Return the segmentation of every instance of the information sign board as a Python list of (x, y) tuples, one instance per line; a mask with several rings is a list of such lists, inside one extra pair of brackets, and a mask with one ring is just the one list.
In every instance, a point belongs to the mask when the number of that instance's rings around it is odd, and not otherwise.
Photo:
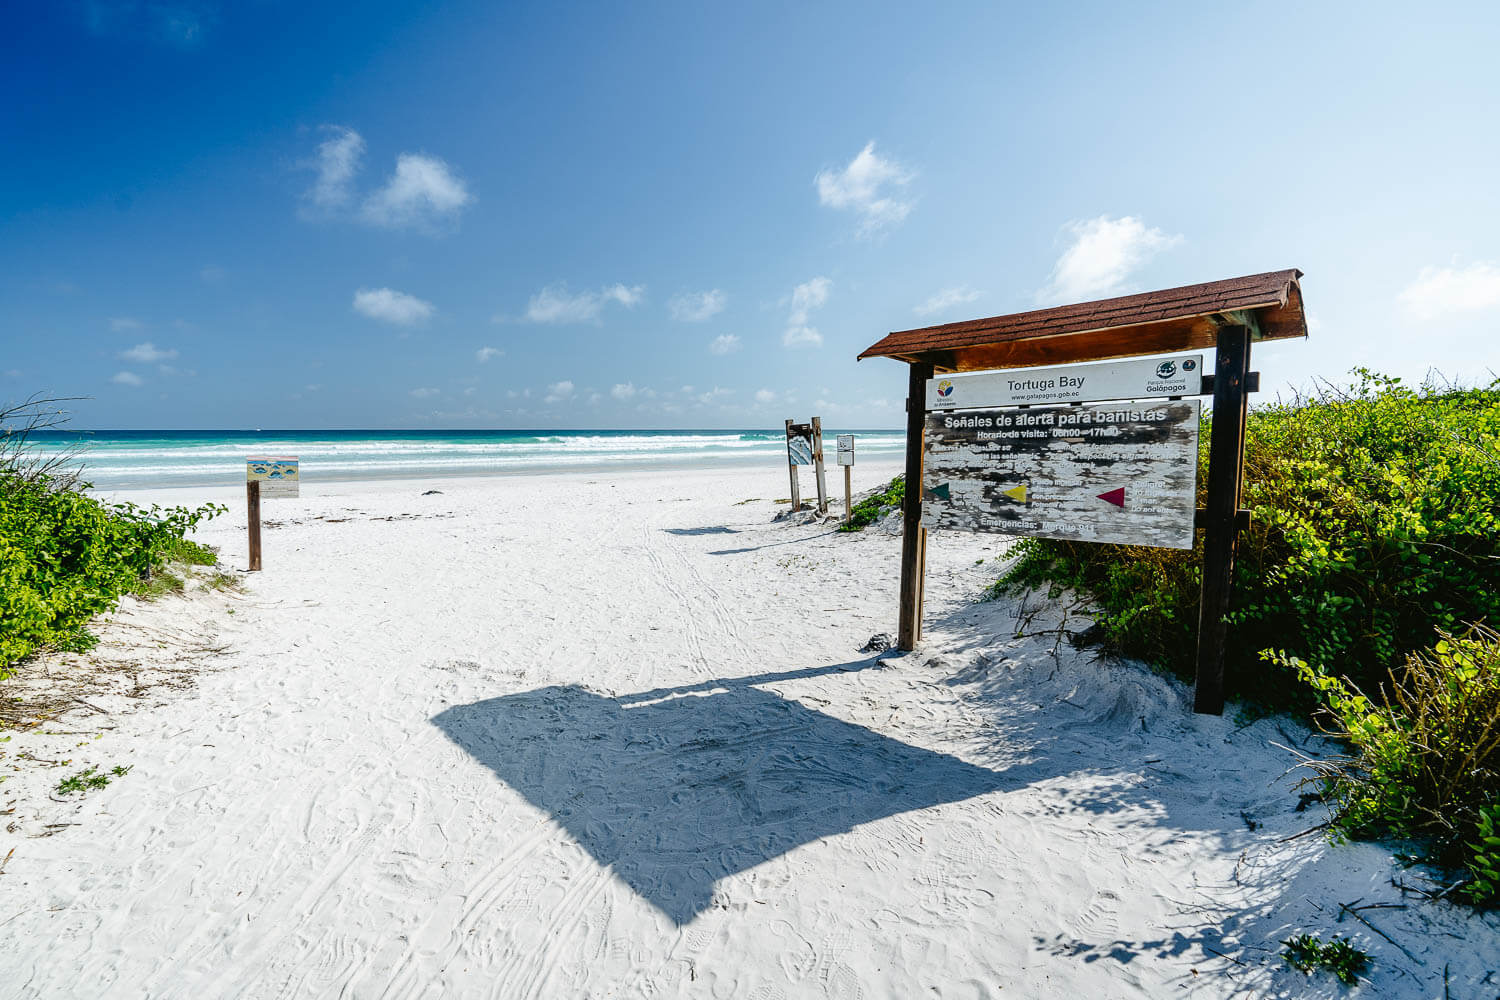
[(1138, 360), (1037, 369), (1016, 369), (964, 376), (949, 376), (927, 380), (927, 410), (1145, 398), (1201, 394), (1203, 369), (1201, 354), (1162, 359)]
[(1120, 404), (996, 408), (958, 413), (935, 412), (926, 416), (922, 526), (935, 530), (953, 529), (1070, 540), (1185, 549), (1193, 548), (1200, 405), (1199, 399)]
[(854, 435), (850, 434), (836, 435), (837, 453), (837, 464), (844, 466), (852, 466), (854, 462)]
[(299, 496), (299, 462), (297, 456), (247, 458), (247, 480), (260, 482), (260, 495), (261, 499), (278, 498), (295, 498)]
[(813, 453), (812, 428), (810, 424), (789, 424), (787, 430), (787, 441), (789, 464), (795, 466), (813, 465)]

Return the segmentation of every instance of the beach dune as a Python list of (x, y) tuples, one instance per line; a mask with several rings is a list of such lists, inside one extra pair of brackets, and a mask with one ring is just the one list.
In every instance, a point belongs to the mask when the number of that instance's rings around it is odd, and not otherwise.
[[(1330, 929), (1340, 901), (1393, 897), (1389, 854), (1369, 844), (1332, 848), (1304, 832), (1322, 817), (1299, 811), (1281, 740), (1312, 746), (1305, 730), (1192, 715), (1180, 686), (1137, 667), (1091, 663), (1052, 634), (1017, 640), (1014, 601), (975, 603), (1010, 544), (1002, 537), (943, 534), (928, 545), (927, 639), (913, 655), (859, 652), (874, 634), (894, 632), (900, 539), (878, 531), (838, 534), (833, 523), (775, 523), (786, 475), (774, 467), (345, 484), (303, 483), (301, 498), (265, 503), (264, 566), (237, 598), (216, 602), (168, 599), (132, 613), (212, 628), (228, 650), (187, 690), (127, 711), (106, 703), (111, 729), (76, 753), (77, 762), (130, 765), (128, 775), (75, 803), (44, 805), (65, 826), (49, 836), (7, 836), (0, 851), (17, 848), (0, 879), (0, 995), (23, 997), (861, 997), (1330, 995), (1338, 989), (1285, 968), (1277, 940), (1305, 926)], [(1357, 926), (1338, 927), (1376, 957), (1370, 973), (1382, 996), (1427, 996), (1449, 963), (1453, 983), (1477, 984), (1500, 947), (1500, 929), (1416, 905), (1380, 917), (1413, 958)], [(244, 567), (243, 492), (224, 489), (133, 495), (140, 502), (228, 502), (232, 512), (199, 532), (231, 566)], [(856, 483), (874, 487), (898, 470), (891, 461), (857, 466)]]

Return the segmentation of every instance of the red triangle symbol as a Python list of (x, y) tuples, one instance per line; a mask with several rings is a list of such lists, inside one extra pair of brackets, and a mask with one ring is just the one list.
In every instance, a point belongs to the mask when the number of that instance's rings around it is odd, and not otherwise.
[(1125, 487), (1120, 487), (1097, 495), (1098, 498), (1119, 507), (1123, 508), (1125, 504)]

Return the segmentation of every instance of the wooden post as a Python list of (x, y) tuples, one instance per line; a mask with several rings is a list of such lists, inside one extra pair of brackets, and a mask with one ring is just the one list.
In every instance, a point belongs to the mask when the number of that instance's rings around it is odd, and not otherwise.
[(261, 571), (262, 565), (260, 499), (260, 482), (252, 480), (246, 482), (248, 534), (248, 571)]
[(903, 511), (903, 538), (901, 564), (900, 604), (898, 648), (910, 651), (921, 637), (921, 619), (925, 562), (925, 532), (921, 525), (922, 503), (922, 473), (926, 383), (933, 375), (933, 365), (928, 363), (910, 363), (907, 406), (906, 456)]
[(1251, 329), (1245, 325), (1221, 327), (1217, 341), (1207, 492), (1204, 519), (1205, 533), (1194, 705), (1196, 713), (1221, 715), (1224, 707), (1224, 656), (1226, 629), (1224, 618), (1230, 608), (1243, 467), (1245, 431), (1248, 407), (1247, 376), (1250, 361)]
[(845, 524), (851, 523), (852, 519), (852, 494), (851, 485), (852, 479), (851, 475), (852, 471), (852, 466), (848, 465), (843, 465), (846, 505)]
[[(799, 480), (797, 466), (791, 463), (790, 449), (788, 449), (787, 459), (789, 468), (791, 508), (794, 513), (800, 509), (800, 499)], [(788, 443), (791, 439), (792, 419), (785, 420)]]
[(821, 417), (812, 417), (813, 451), (818, 502), (817, 508), (820, 515), (826, 515), (828, 506), (822, 436), (821, 429)]

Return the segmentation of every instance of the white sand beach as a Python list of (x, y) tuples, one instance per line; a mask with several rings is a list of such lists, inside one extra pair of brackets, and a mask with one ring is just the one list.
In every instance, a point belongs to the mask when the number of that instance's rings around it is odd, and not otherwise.
[[(144, 662), (183, 655), (171, 635), (223, 652), (195, 658), (192, 687), (90, 698), (73, 713), (0, 744), (0, 820), (0, 996), (33, 998), (836, 997), (1336, 997), (1349, 991), (1324, 973), (1309, 978), (1282, 963), (1279, 940), (1304, 931), (1347, 936), (1373, 957), (1361, 996), (1481, 998), (1500, 992), (1500, 919), (1402, 893), (1392, 882), (1432, 886), (1377, 845), (1327, 845), (1320, 804), (1300, 806), (1290, 747), (1328, 753), (1317, 737), (1283, 720), (1194, 717), (1182, 687), (1134, 665), (1100, 664), (1051, 633), (1016, 639), (1017, 601), (976, 602), (1009, 547), (1001, 536), (943, 534), (929, 544), (926, 637), (914, 654), (860, 652), (873, 634), (895, 632), (899, 536), (772, 521), (788, 488), (784, 471), (740, 468), (706, 473), (602, 473), (303, 486), (303, 498), (265, 502), (264, 568), (237, 594), (164, 599), (119, 613), (145, 633), (128, 654)], [(243, 492), (235, 489), (129, 495), (138, 502), (228, 502), (232, 511), (198, 532), (232, 568), (245, 568)], [(59, 778), (91, 764), (130, 772), (81, 797), (51, 794)], [(859, 487), (885, 482), (894, 463), (857, 466)]]

